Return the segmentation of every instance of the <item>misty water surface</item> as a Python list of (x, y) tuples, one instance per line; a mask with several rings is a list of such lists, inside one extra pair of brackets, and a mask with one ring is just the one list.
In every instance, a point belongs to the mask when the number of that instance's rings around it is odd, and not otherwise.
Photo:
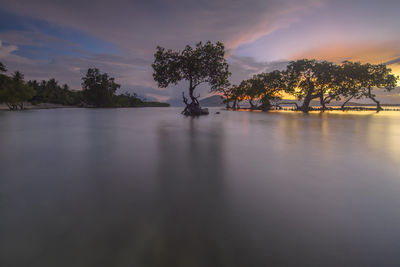
[(304, 114), (292, 112), (259, 113), (223, 111), (198, 118), (184, 118), (175, 108), (145, 108), (141, 109), (70, 109), (0, 112), (0, 266), (97, 266), (330, 266), (400, 266), (400, 112), (320, 113)]

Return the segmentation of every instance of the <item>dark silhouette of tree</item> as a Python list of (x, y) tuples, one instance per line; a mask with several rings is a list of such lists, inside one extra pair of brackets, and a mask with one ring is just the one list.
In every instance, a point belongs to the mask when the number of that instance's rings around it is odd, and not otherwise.
[[(11, 77), (1, 74), (0, 82), (1, 86), (0, 91), (0, 102), (6, 103), (10, 110), (24, 109), (24, 103), (31, 99), (35, 92), (33, 88), (26, 83), (25, 83), (23, 74), (17, 70)], [(5, 68), (2, 64), (4, 71), (5, 73)]]
[(5, 66), (0, 61), (0, 103), (4, 103), (5, 102), (6, 94), (6, 87), (7, 87), (9, 82), (9, 78), (7, 75), (3, 74), (4, 71), (4, 74), (7, 70)]
[(341, 106), (341, 109), (344, 110), (347, 103), (353, 99), (359, 99), (363, 97), (361, 89), (363, 85), (363, 78), (364, 80), (366, 70), (361, 63), (357, 62), (344, 61), (339, 68), (339, 70), (335, 77), (337, 89), (337, 93), (345, 99)]
[(224, 58), (225, 52), (224, 45), (220, 42), (214, 44), (209, 41), (205, 43), (200, 42), (196, 44), (194, 48), (188, 45), (183, 51), (177, 51), (167, 50), (161, 47), (157, 47), (157, 51), (154, 55), (155, 59), (152, 65), (154, 71), (153, 76), (159, 87), (165, 88), (172, 84), (176, 85), (180, 80), (187, 80), (189, 83), (189, 90), (190, 104), (183, 92), (183, 99), (186, 105), (185, 109), (182, 113), (186, 115), (200, 115), (205, 113), (201, 108), (197, 98), (200, 97), (193, 94), (196, 87), (203, 83), (208, 83), (211, 87), (211, 91), (216, 91), (220, 88), (228, 85), (228, 79), (231, 74), (228, 68), (228, 64)]
[(46, 103), (50, 103), (66, 105), (72, 105), (76, 106), (81, 104), (83, 100), (81, 91), (71, 91), (66, 83), (61, 87), (58, 82), (53, 78), (47, 81), (43, 79), (40, 83), (35, 80), (31, 81), (28, 81), (28, 84), (34, 89), (36, 93), (34, 97), (30, 100), (33, 104)]
[(315, 86), (314, 68), (317, 60), (313, 60), (301, 59), (303, 60), (292, 61), (287, 67), (290, 87), (294, 89), (292, 90), (298, 89), (295, 94), (299, 100), (304, 99), (302, 105), (299, 109), (305, 112), (308, 112), (310, 103), (312, 99), (319, 97), (318, 93), (316, 93)]
[(341, 71), (337, 78), (339, 81), (339, 93), (346, 99), (340, 108), (344, 109), (346, 104), (352, 99), (361, 99), (363, 96), (370, 99), (377, 104), (376, 110), (381, 112), (382, 108), (380, 102), (375, 98), (376, 96), (373, 92), (374, 89), (383, 89), (387, 91), (390, 91), (396, 87), (397, 77), (391, 73), (391, 69), (383, 64), (374, 65), (369, 63), (363, 64), (359, 62), (355, 62), (345, 61), (341, 66)]
[(259, 96), (261, 105), (259, 108), (266, 111), (271, 109), (272, 105), (272, 101), (276, 102), (282, 98), (282, 93), (284, 92), (288, 93), (292, 93), (292, 88), (288, 86), (287, 73), (276, 70), (268, 73), (263, 73), (256, 75), (253, 79), (257, 80), (257, 87), (259, 87)]
[(7, 70), (5, 66), (1, 61), (0, 63), (0, 72), (6, 72)]
[(107, 73), (101, 74), (98, 68), (89, 68), (85, 77), (82, 78), (83, 81), (82, 84), (84, 98), (87, 103), (96, 107), (109, 107), (113, 106), (113, 96), (115, 95), (116, 91), (120, 86), (119, 84), (115, 83), (114, 78), (110, 77)]
[(229, 83), (229, 85), (222, 87), (220, 87), (214, 91), (221, 93), (222, 93), (223, 98), (223, 102), (226, 106), (227, 109), (229, 109), (231, 108), (230, 104), (233, 100), (233, 88), (237, 86), (235, 85), (231, 86)]
[(256, 109), (257, 105), (253, 102), (257, 99), (261, 93), (263, 87), (260, 81), (260, 80), (255, 77), (252, 78), (254, 79), (250, 79), (242, 81), (239, 86), (240, 87), (245, 91), (245, 95), (248, 102), (250, 106), (250, 109)]
[(298, 109), (304, 112), (308, 112), (309, 110), (310, 102), (314, 99), (318, 98), (322, 99), (328, 85), (330, 81), (330, 77), (329, 68), (331, 67), (331, 63), (325, 61), (319, 62), (315, 60), (302, 59), (300, 60), (290, 62), (287, 68), (287, 73), (289, 81), (289, 85), (292, 90), (299, 100), (303, 100), (303, 103)]
[(372, 93), (372, 89), (384, 89), (387, 91), (393, 90), (396, 86), (397, 81), (397, 77), (391, 74), (391, 69), (384, 64), (379, 64), (375, 65), (367, 63), (362, 66), (367, 70), (363, 72), (366, 77), (362, 80), (363, 90), (362, 94), (376, 103), (378, 112), (382, 110), (380, 102), (376, 99), (376, 95)]
[(326, 110), (327, 106), (326, 105), (330, 103), (333, 99), (337, 99), (339, 92), (338, 94), (336, 83), (336, 78), (340, 73), (339, 71), (340, 67), (335, 64), (331, 62), (325, 61), (320, 61), (315, 63), (314, 70), (315, 82), (315, 86), (318, 93), (322, 110)]
[(240, 105), (241, 101), (245, 100), (247, 98), (246, 93), (246, 88), (240, 85), (236, 87), (234, 91), (234, 108), (236, 109), (240, 109)]
[[(346, 104), (352, 99), (369, 98), (377, 104), (377, 111), (383, 110), (380, 104), (372, 90), (381, 89), (389, 91), (395, 88), (398, 78), (390, 72), (392, 70), (383, 64), (363, 64), (359, 62), (354, 62), (346, 61), (339, 65), (326, 61), (322, 61), (303, 59), (290, 62), (286, 70), (282, 71), (275, 70), (271, 72), (258, 74), (249, 79), (242, 81), (239, 86), (225, 87), (219, 90), (224, 96), (228, 108), (230, 103), (233, 102), (233, 108), (237, 108), (239, 101), (248, 100), (251, 109), (270, 110), (275, 104), (279, 109), (281, 104), (294, 104), (296, 109), (307, 113), (310, 109), (310, 102), (314, 99), (318, 98), (321, 105), (321, 110), (329, 109), (327, 106), (332, 100), (339, 101), (344, 98), (342, 109), (344, 109)], [(300, 100), (304, 100), (300, 108), (295, 101), (286, 103), (280, 101), (283, 93), (293, 94)]]

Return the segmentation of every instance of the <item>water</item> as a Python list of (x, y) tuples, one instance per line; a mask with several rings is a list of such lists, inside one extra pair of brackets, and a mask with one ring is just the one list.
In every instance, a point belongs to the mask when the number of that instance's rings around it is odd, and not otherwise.
[(145, 108), (141, 109), (65, 109), (18, 112), (0, 112), (0, 266), (136, 266), (396, 266), (400, 264), (400, 112), (314, 113), (308, 115), (292, 112), (276, 112), (268, 113), (223, 111), (198, 118), (184, 118), (175, 108)]

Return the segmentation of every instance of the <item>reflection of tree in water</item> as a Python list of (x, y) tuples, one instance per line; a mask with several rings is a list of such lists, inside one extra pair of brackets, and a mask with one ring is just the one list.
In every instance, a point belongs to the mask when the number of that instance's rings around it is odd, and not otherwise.
[(182, 127), (170, 127), (162, 124), (159, 128), (159, 136), (158, 189), (156, 197), (154, 210), (155, 214), (147, 243), (138, 254), (142, 264), (149, 266), (232, 266), (232, 260), (234, 256), (232, 234), (229, 228), (228, 221), (225, 215), (224, 198), (223, 147), (223, 132), (219, 124), (214, 124), (207, 128), (200, 128), (200, 120), (189, 118), (189, 127), (182, 131)]

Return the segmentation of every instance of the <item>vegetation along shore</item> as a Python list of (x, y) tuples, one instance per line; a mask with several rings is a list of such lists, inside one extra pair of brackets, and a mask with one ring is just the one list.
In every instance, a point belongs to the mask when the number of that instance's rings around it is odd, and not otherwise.
[[(153, 76), (159, 87), (164, 88), (171, 84), (176, 84), (182, 80), (187, 80), (189, 84), (189, 95), (191, 102), (183, 95), (183, 101), (187, 105), (182, 113), (186, 115), (203, 115), (198, 99), (194, 92), (195, 88), (202, 83), (209, 83), (212, 92), (217, 92), (223, 95), (227, 108), (238, 109), (242, 101), (248, 101), (250, 109), (267, 111), (273, 109), (280, 109), (284, 105), (293, 105), (294, 110), (306, 112), (316, 109), (309, 104), (315, 99), (318, 99), (321, 106), (320, 110), (334, 109), (327, 106), (333, 101), (343, 101), (340, 108), (344, 110), (348, 109), (347, 105), (351, 100), (370, 99), (376, 104), (375, 110), (380, 111), (384, 109), (374, 92), (378, 90), (389, 92), (395, 88), (399, 78), (393, 74), (391, 69), (384, 64), (375, 64), (345, 61), (339, 64), (327, 61), (320, 61), (313, 59), (302, 59), (289, 62), (286, 69), (256, 74), (251, 78), (243, 81), (238, 85), (231, 85), (228, 79), (231, 75), (225, 56), (224, 45), (220, 42), (214, 44), (209, 41), (205, 43), (199, 42), (195, 47), (187, 46), (181, 51), (174, 51), (159, 47), (154, 55)], [(289, 96), (303, 103), (299, 104), (295, 102), (284, 102), (281, 98)]]
[(8, 108), (10, 110), (36, 109), (39, 108), (57, 108), (69, 106), (80, 107), (107, 107), (111, 108), (126, 107), (166, 107), (170, 104), (158, 102), (149, 102), (141, 99), (135, 94), (131, 94), (127, 92), (122, 94), (115, 94), (120, 85), (116, 83), (113, 77), (111, 77), (106, 73), (101, 73), (97, 68), (90, 68), (82, 79), (82, 90), (71, 90), (67, 84), (61, 85), (54, 79), (38, 81), (34, 80), (25, 81), (24, 76), (21, 72), (17, 71), (9, 76), (6, 74), (7, 70), (5, 66), (0, 61), (0, 109)]

